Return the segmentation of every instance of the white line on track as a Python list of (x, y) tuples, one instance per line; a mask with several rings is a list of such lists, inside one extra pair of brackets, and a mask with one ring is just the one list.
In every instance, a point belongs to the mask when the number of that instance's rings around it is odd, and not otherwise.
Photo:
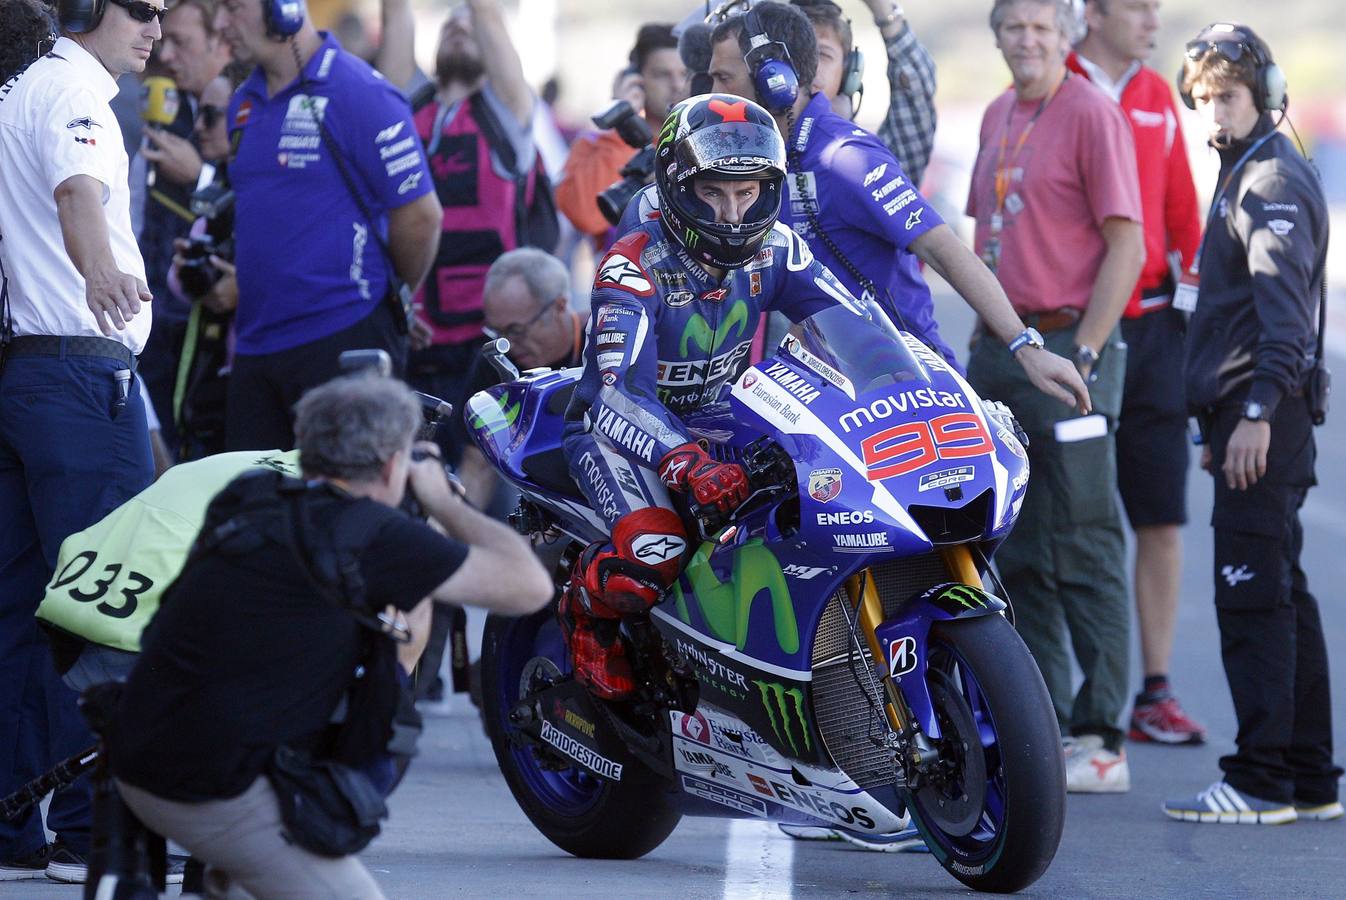
[(792, 896), (792, 870), (793, 841), (781, 832), (775, 823), (758, 819), (730, 819), (726, 853), (726, 867), (723, 896), (727, 900), (749, 900), (753, 898), (782, 898), (786, 900)]

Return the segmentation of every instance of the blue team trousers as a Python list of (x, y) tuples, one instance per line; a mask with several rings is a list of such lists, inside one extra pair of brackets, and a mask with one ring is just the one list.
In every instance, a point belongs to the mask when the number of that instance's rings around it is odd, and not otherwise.
[[(76, 696), (57, 675), (34, 614), (53, 571), (61, 543), (70, 534), (88, 527), (150, 484), (153, 469), (142, 397), (133, 380), (123, 405), (113, 372), (126, 366), (109, 358), (68, 354), (64, 342), (59, 355), (9, 357), (0, 371), (0, 795), (4, 797), (60, 760), (88, 747), (94, 741), (75, 706)], [(53, 796), (46, 823), (74, 852), (88, 852), (91, 804), (86, 778)], [(19, 857), (40, 848), (45, 841), (40, 817), (35, 810), (18, 822), (0, 821), (0, 859)]]

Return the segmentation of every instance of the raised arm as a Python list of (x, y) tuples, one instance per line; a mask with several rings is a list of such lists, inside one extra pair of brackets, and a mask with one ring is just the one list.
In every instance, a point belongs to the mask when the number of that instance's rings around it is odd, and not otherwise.
[(509, 109), (520, 125), (527, 127), (531, 120), (534, 101), (533, 94), (525, 79), (519, 55), (508, 33), (500, 0), (466, 0), (472, 12), (474, 28), (489, 82), (495, 94)]

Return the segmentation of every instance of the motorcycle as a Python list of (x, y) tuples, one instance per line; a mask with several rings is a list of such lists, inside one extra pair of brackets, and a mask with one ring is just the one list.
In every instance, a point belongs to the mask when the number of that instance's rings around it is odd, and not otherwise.
[[(992, 552), (1015, 524), (1028, 479), (1026, 439), (1006, 406), (983, 400), (943, 359), (870, 307), (833, 306), (795, 325), (772, 356), (742, 372), (685, 423), (716, 458), (741, 463), (750, 477), (751, 496), (728, 517), (689, 507), (684, 516), (700, 540), (678, 582), (647, 617), (627, 617), (622, 626), (639, 686), (634, 701), (596, 700), (575, 680), (553, 607), (526, 618), (490, 617), (482, 655), (484, 723), (509, 789), (531, 822), (558, 847), (579, 857), (636, 859), (661, 844), (684, 815), (754, 817), (878, 836), (915, 824), (938, 862), (961, 883), (981, 891), (1013, 893), (1044, 874), (1059, 845), (1064, 820), (1065, 778), (1058, 725), (1042, 676), (1010, 621), (1008, 603), (982, 586)], [(468, 399), (469, 430), (489, 460), (522, 493), (514, 527), (564, 548), (554, 577), (559, 591), (582, 547), (607, 535), (575, 484), (561, 442), (563, 416), (581, 370), (534, 370)]]

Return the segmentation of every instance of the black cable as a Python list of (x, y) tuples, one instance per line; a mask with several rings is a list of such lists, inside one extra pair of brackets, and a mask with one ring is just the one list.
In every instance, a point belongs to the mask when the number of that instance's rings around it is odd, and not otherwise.
[[(874, 743), (881, 745), (884, 742), (875, 737), (875, 721), (883, 721), (883, 713), (859, 678), (855, 663), (855, 657), (863, 653), (857, 654), (858, 642), (859, 602), (852, 611), (854, 615), (849, 617), (850, 625), (850, 641), (847, 652), (847, 665), (852, 678), (873, 714), (869, 720), (867, 737)], [(864, 569), (861, 575), (858, 597), (862, 598), (870, 575), (869, 569)]]
[[(862, 273), (841, 250), (824, 230), (813, 206), (805, 194), (806, 179), (793, 136), (795, 121), (793, 109), (786, 111), (787, 125), (787, 156), (789, 163), (795, 170), (794, 174), (796, 190), (802, 207), (813, 231), (827, 248), (842, 264), (871, 300), (878, 300), (880, 295), (874, 282)], [(885, 290), (885, 296), (903, 331), (910, 333), (928, 345), (924, 338), (909, 328), (894, 298)], [(813, 203), (820, 205), (815, 183)]]

